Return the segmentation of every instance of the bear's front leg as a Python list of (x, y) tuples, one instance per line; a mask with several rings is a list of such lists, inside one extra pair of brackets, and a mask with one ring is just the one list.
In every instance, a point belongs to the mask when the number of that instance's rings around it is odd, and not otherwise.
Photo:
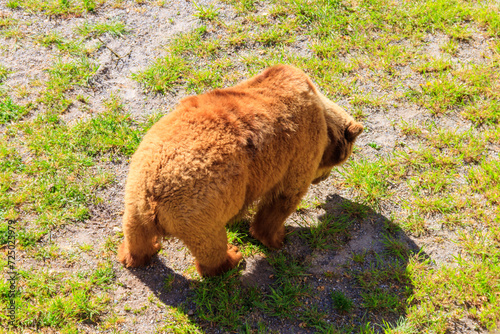
[(254, 220), (251, 225), (250, 230), (251, 234), (265, 245), (270, 248), (278, 249), (282, 247), (285, 235), (284, 223), (286, 219), (296, 208), (300, 202), (300, 200), (305, 191), (291, 195), (284, 194), (266, 196), (266, 198), (262, 200)]

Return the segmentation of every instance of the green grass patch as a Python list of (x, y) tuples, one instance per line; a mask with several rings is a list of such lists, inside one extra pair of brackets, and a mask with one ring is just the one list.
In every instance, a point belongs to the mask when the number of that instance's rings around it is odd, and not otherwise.
[[(411, 278), (415, 288), (412, 299), (421, 300), (420, 306), (413, 307), (410, 311), (410, 318), (428, 328), (445, 325), (449, 321), (447, 315), (451, 310), (459, 316), (468, 316), (474, 319), (487, 329), (496, 328), (500, 313), (498, 298), (498, 284), (493, 282), (498, 282), (500, 278), (500, 264), (498, 260), (499, 243), (495, 243), (493, 247), (488, 246), (488, 251), (483, 255), (466, 259), (460, 255), (456, 260), (456, 265), (450, 266), (446, 265), (436, 268), (429, 266), (427, 262), (420, 264), (413, 262), (410, 268)], [(444, 317), (445, 324), (439, 322), (439, 317)], [(423, 319), (423, 312), (427, 312), (427, 320)], [(444, 332), (442, 327), (438, 332)]]
[(10, 72), (8, 68), (5, 66), (0, 64), (0, 84), (5, 80)]
[(299, 237), (307, 242), (311, 248), (320, 250), (331, 249), (335, 249), (341, 247), (349, 238), (349, 228), (351, 224), (351, 220), (349, 216), (343, 215), (338, 217), (327, 215), (317, 222), (313, 224), (309, 224), (306, 222), (302, 224), (298, 222), (302, 227), (303, 231), (300, 232)]
[[(18, 157), (10, 163), (2, 165), (10, 177), (0, 180), (1, 187), (8, 190), (0, 196), (0, 201), (6, 210), (19, 210), (36, 214), (38, 224), (45, 226), (41, 231), (52, 226), (72, 221), (80, 221), (89, 217), (88, 205), (100, 201), (92, 193), (96, 190), (106, 187), (114, 182), (114, 176), (107, 171), (93, 167), (102, 158), (107, 160), (120, 155), (129, 156), (134, 152), (146, 130), (156, 121), (158, 117), (153, 117), (148, 121), (140, 124), (119, 110), (110, 110), (86, 121), (79, 122), (72, 126), (61, 124), (57, 118), (50, 122), (43, 115), (30, 122), (23, 123), (19, 128), (25, 139), (24, 146), (30, 156), (29, 161), (25, 162)], [(3, 155), (17, 157), (13, 152), (16, 146), (9, 146), (2, 149)]]
[(449, 189), (450, 185), (454, 184), (455, 175), (451, 174), (451, 176), (446, 169), (437, 167), (439, 168), (425, 170), (420, 174), (410, 178), (410, 186), (414, 192), (419, 193), (436, 194), (441, 193)]
[(421, 85), (421, 90), (410, 90), (408, 94), (409, 98), (415, 101), (419, 104), (427, 108), (434, 113), (442, 113), (452, 110), (461, 109), (465, 106), (473, 105), (480, 102), (484, 97), (488, 97), (498, 99), (500, 93), (496, 87), (496, 82), (498, 82), (498, 73), (497, 66), (473, 66), (472, 68), (458, 71), (451, 72), (452, 76), (450, 76), (450, 71), (439, 72), (436, 77), (428, 77), (428, 81)]
[(352, 310), (353, 306), (353, 301), (346, 296), (345, 295), (342, 291), (338, 290), (332, 290), (331, 295), (330, 293), (331, 296), (333, 307), (337, 310), (341, 312), (349, 312)]
[(57, 61), (54, 66), (48, 69), (49, 79), (46, 85), (46, 88), (39, 101), (47, 106), (49, 110), (59, 113), (65, 112), (72, 102), (67, 96), (66, 93), (74, 87), (79, 85), (84, 86), (88, 85), (89, 80), (97, 70), (98, 66), (89, 59), (84, 57), (73, 61), (65, 62), (61, 60)]
[(420, 212), (414, 212), (399, 220), (398, 221), (399, 224), (404, 231), (408, 232), (413, 235), (418, 236), (424, 235), (427, 231), (427, 226), (426, 222), (424, 218)]
[[(15, 298), (17, 309), (16, 325), (32, 327), (49, 327), (61, 329), (67, 326), (68, 322), (86, 322), (95, 323), (101, 321), (101, 314), (107, 306), (110, 300), (105, 290), (114, 280), (114, 272), (109, 263), (103, 263), (92, 272), (80, 272), (76, 274), (67, 276), (63, 273), (52, 273), (43, 270), (27, 271), (20, 271), (19, 285), (21, 289)], [(6, 283), (0, 287), (0, 294), (7, 292), (8, 287)], [(1, 298), (2, 304), (7, 299)]]
[(295, 40), (295, 36), (291, 32), (291, 28), (287, 25), (275, 25), (254, 35), (254, 41), (261, 43), (266, 46), (275, 45), (284, 45), (293, 43)]
[(91, 22), (85, 21), (82, 25), (75, 27), (75, 32), (85, 38), (99, 37), (107, 33), (114, 37), (118, 37), (127, 34), (128, 30), (123, 22), (114, 20), (109, 20), (105, 22)]
[(348, 187), (353, 187), (358, 193), (358, 198), (368, 204), (377, 205), (381, 200), (389, 198), (391, 194), (388, 188), (390, 184), (388, 179), (390, 172), (384, 160), (378, 160), (373, 162), (363, 159), (358, 160), (349, 160), (342, 168), (337, 171), (342, 175), (344, 185)]
[(247, 314), (250, 313), (256, 301), (261, 298), (261, 294), (255, 289), (242, 289), (239, 284), (239, 280), (230, 273), (219, 277), (207, 279), (196, 283), (195, 295), (193, 301), (197, 306), (197, 316), (201, 319), (210, 322), (215, 322), (227, 328), (237, 329), (242, 326)]
[(402, 307), (399, 296), (396, 295), (381, 289), (376, 289), (372, 291), (361, 294), (363, 299), (363, 306), (370, 310), (385, 311), (389, 311), (397, 313), (400, 309)]
[(202, 26), (197, 28), (190, 32), (180, 34), (172, 41), (168, 47), (168, 51), (172, 54), (170, 55), (178, 56), (185, 55), (183, 56), (192, 55), (196, 55), (206, 51), (203, 48), (205, 36), (207, 35), (207, 26)]
[(40, 0), (9, 0), (7, 6), (14, 9), (21, 8), (28, 11), (39, 12), (49, 16), (80, 16), (85, 13), (94, 11), (103, 4), (104, 0), (48, 0), (44, 1)]
[(411, 255), (411, 252), (407, 244), (403, 241), (389, 234), (384, 234), (383, 236), (384, 240), (382, 241), (385, 247), (387, 252), (391, 255), (404, 261)]
[(473, 190), (484, 195), (490, 203), (495, 204), (500, 204), (500, 163), (497, 159), (492, 159), (483, 161), (480, 165), (470, 171), (468, 176), (468, 180)]
[(64, 39), (60, 33), (55, 31), (53, 31), (47, 32), (49, 33), (38, 35), (35, 40), (43, 46), (48, 47), (52, 45), (59, 46), (65, 43)]
[(473, 15), (482, 26), (486, 27), (487, 31), (491, 37), (500, 37), (500, 15), (497, 14), (500, 12), (500, 4), (496, 3), (490, 1), (490, 2), (483, 3), (475, 10)]
[(64, 54), (68, 53), (74, 56), (79, 57), (83, 59), (87, 56), (89, 56), (93, 53), (99, 48), (99, 44), (92, 45), (87, 43), (84, 43), (84, 39), (73, 39), (75, 40), (65, 38), (57, 32), (49, 32), (49, 33), (36, 36), (35, 40), (41, 45), (47, 47), (54, 47)]
[(13, 101), (9, 96), (4, 97), (0, 97), (0, 124), (4, 124), (17, 121), (29, 113), (29, 106), (22, 106), (15, 103)]
[(452, 64), (450, 60), (448, 59), (439, 58), (437, 59), (426, 59), (426, 61), (422, 63), (415, 66), (414, 69), (415, 70), (420, 73), (425, 75), (427, 73), (440, 72), (444, 72), (452, 69)]
[(419, 103), (429, 109), (433, 112), (438, 113), (446, 111), (455, 107), (463, 106), (473, 100), (474, 93), (472, 89), (463, 83), (455, 79), (449, 79), (446, 74), (435, 80), (429, 81), (421, 86), (421, 92), (416, 91), (412, 92)]
[(300, 298), (305, 296), (309, 290), (307, 286), (299, 285), (293, 283), (289, 281), (284, 281), (281, 285), (275, 288), (271, 287), (271, 291), (264, 302), (260, 306), (267, 315), (283, 318), (292, 318), (296, 313), (297, 308), (302, 305)]
[(185, 59), (178, 57), (168, 56), (164, 58), (158, 59), (150, 66), (142, 72), (136, 73), (132, 75), (133, 79), (143, 83), (146, 88), (154, 92), (165, 93), (167, 92), (180, 83), (184, 73), (189, 69)]
[(162, 332), (168, 332), (192, 334), (200, 334), (204, 332), (201, 327), (193, 323), (190, 318), (186, 313), (188, 313), (181, 307), (171, 309), (170, 313), (174, 319), (172, 320), (167, 319), (166, 324), (157, 328), (157, 331)]
[(242, 14), (250, 13), (254, 11), (255, 11), (256, 7), (255, 8), (256, 1), (254, 0), (244, 0), (240, 1), (234, 0), (223, 0), (224, 2), (232, 4), (237, 12), (237, 13)]
[(15, 19), (7, 16), (8, 17), (4, 17), (0, 18), (0, 32), (2, 32), (5, 30), (18, 23), (18, 20)]
[(479, 125), (483, 124), (494, 125), (498, 124), (500, 120), (500, 102), (497, 100), (487, 100), (489, 101), (478, 102), (465, 108), (461, 113), (465, 118)]
[(208, 21), (212, 21), (216, 19), (219, 15), (219, 11), (218, 10), (214, 5), (215, 4), (211, 4), (206, 7), (203, 6), (194, 2), (193, 3), (196, 11), (193, 15), (203, 21), (205, 20)]
[(288, 257), (283, 253), (279, 253), (269, 259), (269, 263), (274, 267), (276, 281), (270, 288), (270, 293), (266, 294), (263, 299), (255, 304), (268, 315), (280, 317), (291, 318), (296, 314), (298, 308), (303, 305), (305, 297), (311, 293), (310, 286), (304, 282), (303, 277), (309, 276), (305, 272), (305, 267), (300, 263)]

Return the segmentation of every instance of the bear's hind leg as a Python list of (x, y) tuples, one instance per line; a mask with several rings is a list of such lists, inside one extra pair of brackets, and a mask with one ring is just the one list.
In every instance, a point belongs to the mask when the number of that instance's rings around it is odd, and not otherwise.
[(160, 242), (162, 237), (162, 235), (156, 226), (153, 218), (142, 221), (135, 220), (125, 213), (123, 221), (123, 231), (125, 238), (118, 250), (118, 259), (127, 267), (137, 267), (147, 265), (151, 259), (161, 248)]
[(223, 227), (215, 231), (210, 231), (196, 230), (197, 234), (192, 231), (183, 235), (178, 236), (186, 245), (192, 253), (196, 260), (195, 261), (197, 270), (201, 276), (215, 276), (223, 273), (237, 266), (242, 257), (242, 255), (236, 246), (227, 244), (227, 237), (225, 228)]

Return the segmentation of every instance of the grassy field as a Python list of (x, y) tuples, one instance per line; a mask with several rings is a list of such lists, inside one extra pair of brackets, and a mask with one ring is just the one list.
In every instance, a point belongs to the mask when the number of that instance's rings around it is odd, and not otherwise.
[[(0, 0), (0, 268), (5, 279), (0, 280), (0, 332), (228, 333), (484, 333), (498, 331), (500, 321), (500, 6), (498, 1), (425, 0), (413, 1), (365, 0), (178, 1), (118, 0)], [(150, 126), (185, 96), (230, 86), (278, 62), (292, 64), (307, 72), (323, 92), (366, 126), (352, 157), (319, 187), (313, 188), (287, 223), (287, 244), (281, 251), (270, 251), (248, 235), (248, 219), (227, 228), (230, 241), (241, 249), (247, 261), (246, 266), (218, 278), (202, 279), (197, 275), (190, 256), (181, 243), (169, 243), (149, 268), (128, 271), (116, 262), (116, 249), (122, 238), (120, 216), (128, 160)], [(9, 226), (16, 230), (15, 266), (17, 277), (15, 322), (10, 323)], [(158, 31), (157, 23), (176, 31), (166, 40), (147, 39)], [(140, 99), (145, 111), (135, 107)], [(145, 44), (132, 44), (142, 37)], [(139, 24), (152, 19), (150, 26)]]

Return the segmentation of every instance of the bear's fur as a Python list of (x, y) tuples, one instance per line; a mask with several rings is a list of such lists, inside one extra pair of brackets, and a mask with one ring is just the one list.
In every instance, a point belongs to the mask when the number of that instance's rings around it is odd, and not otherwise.
[(126, 185), (123, 231), (125, 238), (118, 251), (119, 260), (128, 267), (144, 266), (160, 248), (160, 241), (165, 236), (173, 236), (182, 240), (196, 258), (196, 268), (201, 275), (208, 276), (218, 275), (236, 266), (242, 257), (237, 248), (227, 244), (225, 225), (249, 205), (258, 200), (258, 209), (250, 228), (251, 234), (269, 248), (281, 248), (285, 236), (284, 221), (296, 208), (311, 183), (317, 183), (327, 178), (332, 167), (345, 161), (351, 153), (355, 139), (364, 128), (342, 109), (319, 92), (305, 73), (291, 66), (277, 65), (234, 87), (215, 90), (202, 95), (188, 97), (182, 100), (176, 110), (165, 116), (150, 129), (133, 156)]

